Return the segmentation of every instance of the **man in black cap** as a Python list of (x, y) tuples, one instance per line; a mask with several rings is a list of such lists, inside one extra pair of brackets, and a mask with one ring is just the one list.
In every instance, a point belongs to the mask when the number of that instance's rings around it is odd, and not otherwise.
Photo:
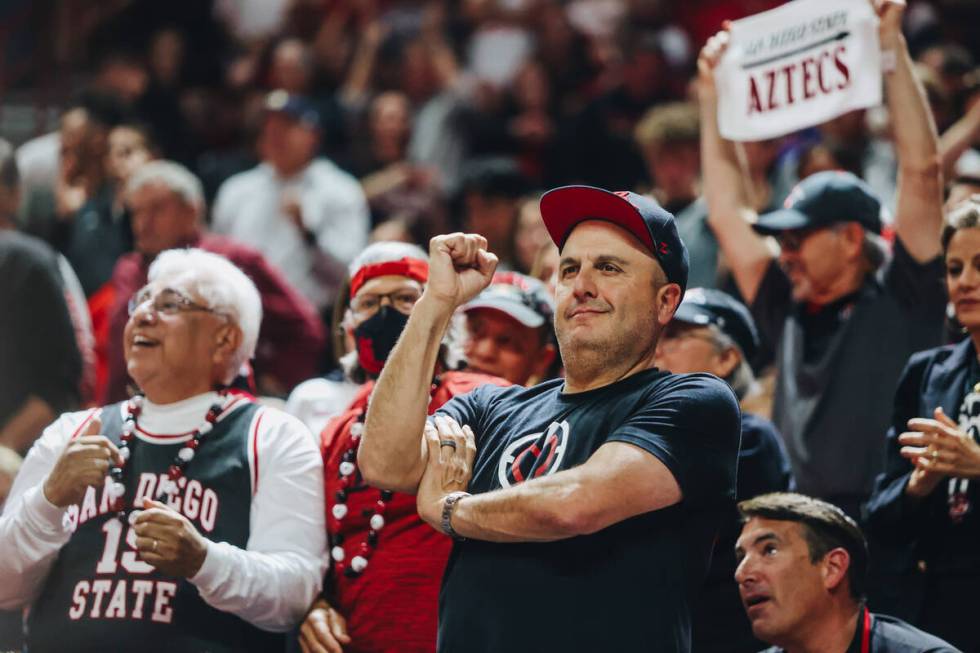
[(705, 576), (714, 537), (733, 506), (740, 414), (733, 391), (716, 377), (701, 374), (673, 375), (654, 368), (657, 339), (675, 311), (687, 284), (688, 257), (671, 215), (643, 196), (572, 185), (546, 193), (540, 203), (545, 226), (560, 249), (555, 325), (567, 376), (529, 388), (511, 387), (498, 391), (486, 386), (448, 402), (426, 423), (425, 407), (438, 344), (453, 312), (489, 284), (496, 262), (481, 236), (458, 234), (436, 237), (430, 244), (430, 280), (376, 386), (358, 453), (360, 471), (369, 484), (417, 493), (418, 514), (428, 523), (458, 540), (448, 562), (440, 600), (439, 651), (689, 651), (691, 603)]
[[(746, 194), (733, 143), (721, 139), (718, 129), (714, 69), (727, 45), (727, 31), (711, 38), (699, 57), (700, 94), (702, 114), (702, 155), (710, 223), (767, 346), (776, 348), (777, 377), (772, 418), (784, 438), (799, 491), (835, 503), (856, 518), (884, 462), (884, 435), (889, 425), (897, 379), (911, 353), (942, 344), (945, 297), (939, 235), (943, 217), (937, 133), (922, 88), (915, 75), (901, 29), (904, 2), (878, 2), (880, 43), (895, 65), (885, 69), (884, 83), (899, 163), (893, 249), (891, 253), (881, 236), (880, 201), (863, 181), (848, 173), (830, 170), (805, 178), (787, 197), (784, 209), (757, 217)], [(775, 256), (765, 236), (774, 235), (781, 251)]]
[(321, 119), (315, 105), (307, 97), (278, 90), (267, 95), (263, 122), (257, 145), (262, 162), (254, 168), (230, 177), (219, 189), (213, 207), (211, 227), (216, 233), (227, 235), (260, 251), (270, 263), (279, 268), (289, 282), (312, 302), (323, 315), (330, 308), (346, 272), (346, 266), (366, 246), (370, 223), (365, 196), (358, 181), (326, 158), (318, 157), (322, 130)]
[(530, 386), (554, 376), (557, 354), (553, 328), (554, 301), (543, 283), (538, 280), (516, 272), (495, 273), (492, 283), (482, 292), (462, 308), (466, 316), (467, 336), (464, 347), (464, 353), (470, 370), (503, 378), (514, 384)]
[[(765, 493), (789, 490), (792, 484), (789, 464), (779, 436), (771, 422), (750, 411), (751, 398), (757, 394), (757, 384), (749, 361), (757, 352), (759, 341), (754, 321), (746, 307), (726, 293), (712, 289), (694, 288), (687, 291), (684, 299), (659, 340), (656, 363), (658, 367), (676, 373), (708, 372), (722, 378), (733, 388), (742, 405), (741, 440), (738, 461), (737, 501), (743, 501)], [(733, 509), (721, 532), (715, 548), (707, 580), (697, 601), (692, 617), (693, 651), (703, 653), (757, 650), (763, 646), (754, 637), (741, 605), (733, 575), (735, 570), (734, 545), (741, 527), (737, 512)]]

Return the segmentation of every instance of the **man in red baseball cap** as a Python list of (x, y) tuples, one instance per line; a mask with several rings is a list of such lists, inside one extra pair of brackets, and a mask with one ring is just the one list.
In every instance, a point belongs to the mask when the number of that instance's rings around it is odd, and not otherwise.
[(483, 386), (453, 399), (427, 420), (428, 385), (440, 339), (455, 311), (489, 284), (497, 261), (480, 235), (455, 234), (434, 238), (430, 244), (430, 278), (375, 388), (358, 454), (359, 466), (368, 484), (414, 492), (420, 518), (456, 539), (441, 589), (438, 651), (690, 651), (690, 605), (708, 567), (712, 543), (724, 517), (734, 509), (735, 470), (739, 439), (739, 410), (734, 393), (718, 378), (704, 374), (674, 375), (654, 367), (657, 339), (674, 314), (687, 282), (687, 254), (670, 214), (645, 197), (574, 185), (550, 191), (541, 200), (543, 220), (560, 250), (554, 323), (567, 376), (528, 388)]

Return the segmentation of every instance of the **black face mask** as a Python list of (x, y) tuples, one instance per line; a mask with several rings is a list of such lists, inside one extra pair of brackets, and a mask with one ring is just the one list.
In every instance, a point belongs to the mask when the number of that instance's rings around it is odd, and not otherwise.
[(377, 313), (354, 329), (354, 334), (359, 361), (362, 368), (370, 374), (379, 375), (386, 360), (396, 343), (408, 320), (408, 316), (394, 308), (390, 306), (382, 306)]

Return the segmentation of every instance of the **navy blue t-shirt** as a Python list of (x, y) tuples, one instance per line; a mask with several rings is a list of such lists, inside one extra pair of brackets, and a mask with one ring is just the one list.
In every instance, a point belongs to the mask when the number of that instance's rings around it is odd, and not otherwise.
[(704, 579), (715, 534), (734, 503), (740, 424), (738, 403), (730, 388), (718, 378), (706, 374), (674, 375), (651, 368), (599, 389), (564, 395), (562, 379), (529, 388), (485, 386), (453, 399), (439, 410), (474, 429), (478, 449), (469, 491), (477, 495), (581, 465), (604, 443), (618, 441), (637, 446), (659, 459), (674, 475), (684, 495), (681, 503), (622, 521), (596, 533), (548, 543), (502, 544), (473, 540), (457, 543), (447, 564), (440, 597), (439, 650), (444, 653), (492, 651), (630, 651), (687, 652), (690, 646), (690, 606)]

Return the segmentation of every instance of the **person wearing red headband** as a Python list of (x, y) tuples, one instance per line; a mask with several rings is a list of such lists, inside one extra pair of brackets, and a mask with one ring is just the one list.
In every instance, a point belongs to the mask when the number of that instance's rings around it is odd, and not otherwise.
[[(367, 487), (358, 471), (356, 456), (366, 410), (375, 384), (417, 301), (421, 296), (428, 277), (427, 255), (417, 246), (383, 241), (367, 247), (350, 266), (350, 299), (343, 326), (354, 348), (340, 360), (348, 379), (362, 384), (347, 410), (327, 423), (321, 434), (325, 479), (327, 528), (331, 549), (331, 568), (324, 581), (324, 596), (314, 603), (300, 631), (300, 646), (304, 652), (367, 653), (387, 651), (426, 652), (435, 650), (437, 601), (443, 570), (451, 548), (451, 539), (433, 530), (418, 517), (415, 496)], [(504, 379), (456, 370), (463, 361), (457, 341), (458, 326), (443, 340), (430, 394), (429, 414), (455, 396), (487, 383), (506, 385)]]

